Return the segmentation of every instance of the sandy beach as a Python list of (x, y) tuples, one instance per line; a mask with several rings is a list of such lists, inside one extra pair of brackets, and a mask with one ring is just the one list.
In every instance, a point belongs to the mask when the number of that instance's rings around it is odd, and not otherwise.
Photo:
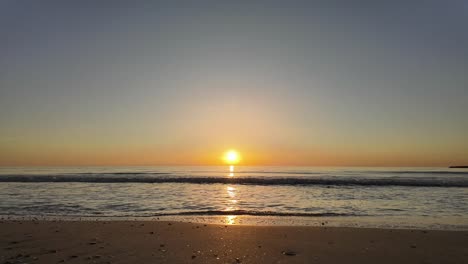
[(319, 227), (241, 226), (209, 225), (189, 223), (154, 221), (85, 221), (81, 222), (61, 221), (1, 221), (0, 226), (0, 263), (8, 264), (19, 263), (188, 263), (414, 263), (468, 263), (468, 231), (397, 230), (353, 228)]

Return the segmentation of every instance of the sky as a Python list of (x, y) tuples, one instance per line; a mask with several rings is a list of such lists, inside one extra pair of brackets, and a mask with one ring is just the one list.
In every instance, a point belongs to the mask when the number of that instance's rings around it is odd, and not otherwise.
[(20, 1), (0, 1), (0, 166), (169, 165), (220, 165), (222, 152), (234, 148), (242, 154), (242, 165), (341, 166), (448, 166), (468, 163), (468, 4), (463, 1), (294, 1)]

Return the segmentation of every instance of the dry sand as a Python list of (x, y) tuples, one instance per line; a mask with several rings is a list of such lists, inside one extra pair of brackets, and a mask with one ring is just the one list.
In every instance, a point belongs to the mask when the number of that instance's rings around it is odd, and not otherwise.
[(41, 221), (1, 221), (0, 226), (0, 263), (130, 263), (134, 264), (143, 263), (399, 263), (468, 263), (468, 231), (451, 231), (394, 230), (351, 228), (299, 227), (232, 226), (152, 221), (141, 222), (133, 221), (96, 222)]

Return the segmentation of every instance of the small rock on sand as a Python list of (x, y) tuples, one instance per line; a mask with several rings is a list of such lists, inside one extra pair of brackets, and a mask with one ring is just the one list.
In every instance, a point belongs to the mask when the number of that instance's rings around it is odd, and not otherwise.
[(286, 251), (282, 251), (282, 254), (288, 256), (295, 256), (298, 254), (296, 252), (292, 251), (288, 251), (290, 250)]

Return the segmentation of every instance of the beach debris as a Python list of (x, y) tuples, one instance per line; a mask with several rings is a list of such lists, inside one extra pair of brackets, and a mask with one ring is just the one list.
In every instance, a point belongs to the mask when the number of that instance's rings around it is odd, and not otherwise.
[(59, 251), (55, 249), (51, 249), (53, 250), (49, 250), (48, 253), (56, 253)]
[(192, 255), (191, 258), (194, 259), (196, 258), (196, 255)]
[(165, 247), (165, 244), (160, 244), (160, 247)]
[(297, 253), (293, 251), (288, 250), (286, 251), (282, 251), (282, 254), (288, 256), (296, 256), (297, 254)]
[(71, 259), (75, 258), (79, 258), (78, 257), (77, 255), (72, 255), (68, 257)]
[(416, 245), (412, 244), (414, 245), (409, 246), (412, 248), (417, 248)]
[(96, 242), (90, 242), (87, 244), (92, 245), (96, 245), (98, 243)]
[(235, 258), (236, 263), (241, 263), (241, 260), (239, 258)]
[(152, 232), (149, 232), (149, 234), (153, 235), (154, 234), (153, 230)]
[(168, 225), (172, 225), (172, 223), (168, 223)]

